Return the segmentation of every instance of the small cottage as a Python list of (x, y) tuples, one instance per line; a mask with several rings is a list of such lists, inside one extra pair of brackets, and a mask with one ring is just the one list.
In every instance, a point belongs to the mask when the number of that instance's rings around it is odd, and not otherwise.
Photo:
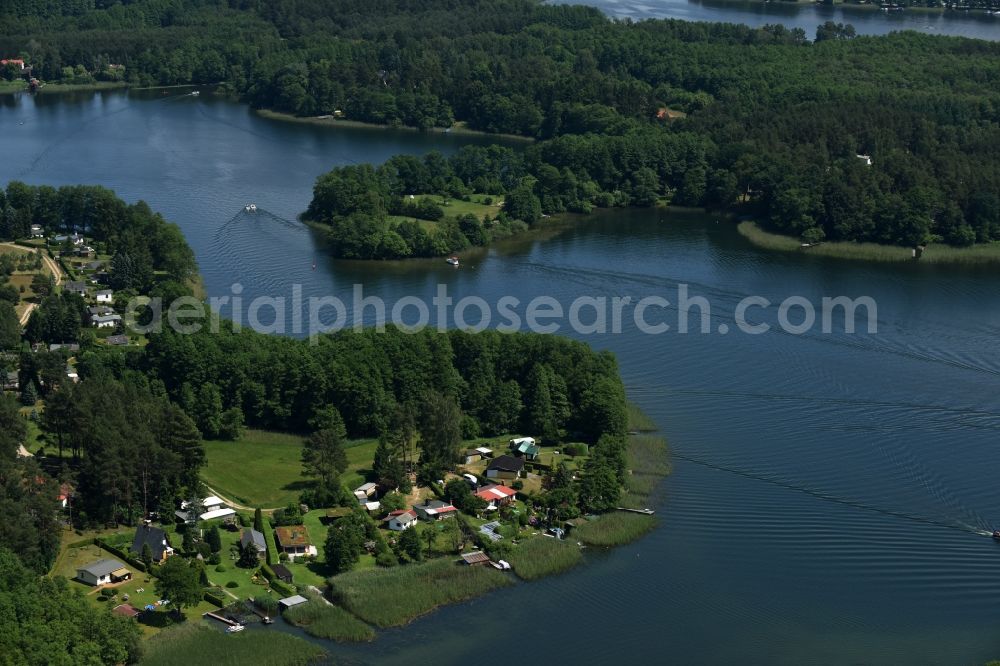
[(275, 530), (275, 534), (277, 546), (280, 552), (286, 553), (290, 559), (304, 556), (317, 555), (317, 550), (315, 546), (311, 544), (307, 529), (302, 525), (277, 527)]
[(414, 526), (418, 520), (417, 513), (411, 509), (409, 510), (401, 510), (390, 512), (388, 520), (388, 528), (393, 531), (401, 532)]
[(428, 500), (421, 504), (415, 505), (414, 508), (419, 518), (428, 521), (434, 521), (453, 516), (457, 513), (456, 507), (440, 500)]
[(493, 459), (487, 468), (486, 473), (487, 478), (493, 479), (512, 480), (516, 479), (522, 476), (525, 464), (524, 459), (515, 457), (508, 455), (504, 455)]
[(131, 578), (131, 573), (122, 562), (114, 559), (102, 559), (77, 569), (77, 579), (84, 583), (96, 586), (120, 582)]

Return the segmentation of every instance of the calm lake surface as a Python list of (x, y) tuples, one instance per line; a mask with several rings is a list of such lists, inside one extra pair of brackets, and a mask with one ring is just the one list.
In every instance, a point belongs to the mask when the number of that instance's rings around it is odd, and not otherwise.
[(873, 7), (816, 5), (812, 3), (766, 2), (743, 2), (739, 0), (645, 0), (638, 2), (627, 0), (554, 0), (564, 4), (584, 4), (596, 7), (612, 17), (638, 20), (650, 18), (668, 18), (699, 21), (741, 23), (756, 27), (771, 24), (782, 24), (790, 28), (802, 28), (810, 39), (814, 39), (817, 27), (828, 20), (854, 24), (858, 34), (877, 35), (904, 30), (995, 40), (1000, 39), (1000, 17), (981, 12), (935, 11), (908, 10), (901, 12), (880, 12), (876, 0)]
[[(315, 176), (335, 165), (383, 159), (396, 152), (451, 151), (477, 137), (320, 127), (263, 120), (239, 105), (210, 98), (114, 93), (0, 98), (0, 182), (107, 185), (129, 200), (143, 199), (181, 226), (197, 254), (210, 295), (225, 295), (238, 280), (245, 295), (290, 296), (293, 284), (301, 284), (304, 296), (333, 294), (348, 299), (355, 283), (391, 302), (403, 296), (431, 297), (442, 282), (455, 298), (552, 295), (565, 304), (580, 296), (663, 296), (674, 301), (679, 282), (712, 302), (712, 328), (729, 321), (740, 298), (761, 294), (776, 303), (789, 296), (873, 296), (878, 302), (878, 334), (741, 334), (644, 335), (626, 317), (622, 334), (581, 336), (594, 346), (616, 352), (630, 396), (662, 426), (674, 449), (675, 473), (665, 482), (656, 506), (662, 526), (640, 542), (608, 552), (589, 551), (586, 565), (564, 575), (516, 587), (434, 613), (402, 629), (382, 633), (373, 645), (331, 648), (339, 663), (469, 663), (489, 654), (526, 664), (576, 663), (785, 664), (976, 664), (1000, 656), (1000, 547), (982, 533), (1000, 522), (999, 401), (1000, 274), (983, 269), (851, 264), (756, 251), (726, 225), (702, 216), (648, 211), (610, 212), (540, 238), (522, 239), (464, 259), (457, 271), (438, 261), (357, 264), (327, 260), (309, 232), (291, 220), (307, 206)], [(276, 215), (240, 216), (248, 200)], [(753, 318), (773, 323), (773, 309)]]

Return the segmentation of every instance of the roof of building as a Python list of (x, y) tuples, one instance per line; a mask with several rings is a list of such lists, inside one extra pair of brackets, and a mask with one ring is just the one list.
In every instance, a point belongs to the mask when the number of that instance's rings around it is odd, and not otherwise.
[(280, 604), (286, 607), (290, 607), (306, 603), (308, 599), (300, 595), (296, 595), (279, 600), (279, 604)]
[(117, 606), (111, 611), (117, 614), (132, 618), (136, 617), (141, 613), (130, 604), (125, 603)]
[(524, 460), (508, 455), (502, 455), (492, 460), (487, 469), (492, 470), (499, 470), (516, 472), (520, 472), (524, 467)]
[(107, 558), (98, 560), (77, 569), (78, 572), (85, 571), (97, 578), (101, 578), (121, 569), (126, 569), (125, 565), (121, 562), (114, 559)]
[(148, 525), (141, 525), (137, 527), (131, 551), (137, 555), (141, 555), (144, 544), (149, 544), (153, 560), (161, 560), (165, 551), (169, 548), (166, 534), (162, 529)]
[(367, 492), (375, 490), (377, 486), (374, 482), (369, 482), (364, 484), (363, 484), (356, 489), (356, 491), (360, 491)]
[(389, 519), (396, 518), (399, 523), (407, 523), (411, 522), (417, 518), (417, 514), (414, 510), (410, 509), (408, 510), (400, 510), (394, 511), (389, 514)]
[(65, 349), (69, 351), (79, 351), (80, 348), (78, 343), (67, 343), (63, 344), (55, 343), (51, 343), (49, 346), (49, 352), (58, 351), (62, 349)]
[(482, 455), (482, 452), (477, 449), (473, 448), (469, 449), (467, 449), (463, 451), (463, 455), (465, 456), (469, 456)]
[(427, 500), (416, 508), (428, 515), (433, 516), (444, 514), (457, 511), (456, 507), (440, 500)]
[(491, 448), (485, 447), (476, 447), (478, 448), (473, 449), (483, 455), (487, 455), (492, 453), (493, 452)]
[(111, 314), (101, 315), (91, 315), (91, 322), (97, 324), (95, 323), (117, 322), (122, 320), (121, 316), (115, 312)]
[(499, 500), (514, 496), (516, 495), (516, 491), (505, 486), (499, 485), (492, 485), (481, 488), (475, 492), (475, 495), (487, 501)]
[(246, 528), (242, 531), (240, 540), (241, 546), (246, 547), (248, 544), (252, 543), (258, 551), (266, 550), (266, 543), (264, 535), (258, 531), (250, 528)]
[(105, 339), (106, 344), (110, 345), (119, 346), (128, 345), (130, 341), (129, 336), (125, 335), (112, 335)]
[(81, 292), (86, 290), (86, 284), (81, 281), (70, 281), (65, 284), (64, 289), (68, 291), (81, 291)]
[(199, 519), (204, 521), (216, 519), (234, 515), (236, 512), (230, 508), (226, 507), (205, 512), (199, 515)]
[(469, 553), (465, 553), (461, 555), (462, 560), (467, 564), (476, 564), (488, 562), (490, 558), (487, 554), (481, 551), (477, 551)]
[(101, 289), (103, 290), (98, 290), (96, 293), (97, 296), (107, 295), (109, 296), (113, 295), (114, 291), (111, 289)]
[(540, 447), (533, 443), (526, 441), (524, 441), (516, 446), (515, 450), (520, 453), (533, 456), (537, 455), (540, 451)]
[(291, 571), (288, 568), (281, 564), (276, 564), (271, 566), (272, 571), (279, 579), (288, 581), (292, 579), (293, 576)]
[(277, 527), (275, 531), (280, 547), (308, 546), (311, 545), (308, 533), (306, 529), (303, 525), (297, 525), (295, 526), (289, 526)]

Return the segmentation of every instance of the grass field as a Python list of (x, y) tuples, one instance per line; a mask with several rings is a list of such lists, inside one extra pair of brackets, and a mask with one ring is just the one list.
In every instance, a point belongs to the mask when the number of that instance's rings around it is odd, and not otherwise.
[(172, 628), (149, 640), (146, 645), (146, 654), (140, 663), (144, 666), (174, 666), (178, 664), (211, 664), (215, 666), (245, 666), (250, 663), (259, 666), (303, 666), (318, 662), (327, 653), (318, 646), (288, 634), (271, 631), (250, 630), (235, 634), (227, 634), (194, 622)]
[(253, 430), (247, 430), (238, 441), (221, 441), (209, 440), (204, 443), (207, 461), (201, 475), (206, 484), (231, 499), (248, 506), (261, 506), (265, 508), (283, 507), (292, 502), (297, 502), (300, 494), (308, 485), (308, 481), (303, 477), (301, 460), (302, 440), (300, 436)]
[(373, 640), (376, 636), (374, 630), (347, 611), (337, 606), (332, 606), (319, 599), (313, 599), (307, 603), (291, 608), (283, 614), (284, 619), (294, 625), (302, 628), (309, 634), (318, 638), (330, 639), (338, 641), (359, 642), (365, 642)]
[[(914, 262), (911, 248), (870, 243), (840, 242), (825, 242), (809, 248), (801, 248), (801, 241), (792, 237), (768, 232), (762, 229), (754, 222), (745, 221), (738, 224), (738, 231), (754, 245), (764, 249), (787, 252), (795, 252), (815, 256), (854, 260), (903, 263), (901, 262)], [(918, 263), (923, 264), (932, 263), (982, 264), (1000, 263), (1000, 243), (993, 243), (962, 248), (933, 243), (928, 245)]]
[[(228, 498), (247, 506), (260, 506), (266, 509), (279, 508), (298, 501), (301, 492), (309, 487), (309, 480), (302, 476), (301, 456), (303, 444), (303, 436), (248, 429), (236, 442), (211, 440), (205, 442), (207, 462), (201, 474), (205, 483)], [(347, 443), (349, 467), (343, 478), (345, 484), (352, 489), (364, 482), (370, 469), (377, 444), (374, 440), (358, 440)]]
[(525, 580), (532, 580), (566, 571), (580, 564), (583, 560), (580, 550), (575, 544), (553, 538), (539, 536), (523, 542), (508, 554), (506, 558), (518, 576)]
[(513, 584), (512, 578), (490, 567), (470, 567), (458, 564), (449, 557), (418, 564), (413, 564), (387, 569), (375, 569), (349, 572), (330, 579), (333, 598), (348, 610), (367, 623), (383, 628), (403, 625), (440, 606), (469, 599), (499, 588)]
[(573, 537), (588, 545), (604, 547), (610, 547), (617, 546), (632, 542), (653, 529), (657, 523), (655, 516), (624, 512), (619, 511), (602, 515), (573, 530)]

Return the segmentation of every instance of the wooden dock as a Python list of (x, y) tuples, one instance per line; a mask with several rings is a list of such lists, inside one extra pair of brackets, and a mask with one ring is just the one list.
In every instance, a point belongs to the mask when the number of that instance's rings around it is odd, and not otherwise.
[(646, 515), (654, 515), (655, 511), (649, 508), (641, 509), (621, 507), (617, 507), (617, 510), (620, 511), (628, 512)]
[(203, 617), (208, 617), (224, 623), (229, 626), (236, 626), (238, 623), (216, 614), (212, 612), (207, 612), (203, 614)]

